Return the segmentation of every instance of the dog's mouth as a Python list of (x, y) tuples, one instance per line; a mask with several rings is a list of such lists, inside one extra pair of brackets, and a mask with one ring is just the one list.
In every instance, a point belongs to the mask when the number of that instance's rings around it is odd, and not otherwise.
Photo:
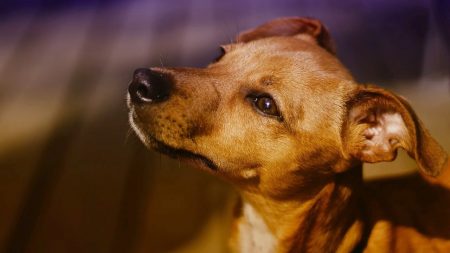
[(186, 159), (194, 162), (198, 162), (200, 166), (202, 165), (206, 167), (210, 170), (215, 172), (218, 171), (218, 166), (210, 159), (205, 156), (185, 149), (179, 148), (175, 148), (168, 145), (158, 139), (154, 136), (142, 132), (138, 126), (139, 120), (136, 114), (133, 110), (130, 114), (130, 123), (134, 131), (143, 142), (155, 150), (172, 158), (179, 159)]
[(202, 155), (183, 149), (176, 148), (169, 146), (153, 137), (150, 137), (152, 143), (155, 150), (170, 157), (180, 159), (178, 158), (191, 160), (196, 161), (198, 161), (214, 172), (218, 170), (218, 166), (210, 159)]

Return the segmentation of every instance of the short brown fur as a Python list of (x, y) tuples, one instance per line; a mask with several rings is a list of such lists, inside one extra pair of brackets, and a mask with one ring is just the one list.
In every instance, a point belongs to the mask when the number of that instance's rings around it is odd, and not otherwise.
[[(333, 44), (326, 29), (318, 20), (306, 18), (284, 18), (274, 20), (239, 35), (235, 43), (224, 46), (224, 56), (204, 69), (182, 68), (151, 68), (152, 71), (172, 77), (173, 87), (168, 100), (156, 103), (129, 103), (131, 123), (143, 142), (152, 148), (162, 149), (193, 163), (198, 167), (228, 181), (239, 189), (242, 199), (236, 209), (231, 244), (235, 251), (248, 252), (450, 252), (450, 168), (446, 166), (447, 154), (430, 135), (409, 105), (406, 100), (384, 89), (371, 85), (359, 85), (335, 57)], [(394, 160), (398, 148), (404, 148), (419, 166), (419, 174), (367, 183), (362, 180), (362, 163)], [(255, 93), (272, 97), (281, 113), (277, 118), (263, 113), (253, 105)]]

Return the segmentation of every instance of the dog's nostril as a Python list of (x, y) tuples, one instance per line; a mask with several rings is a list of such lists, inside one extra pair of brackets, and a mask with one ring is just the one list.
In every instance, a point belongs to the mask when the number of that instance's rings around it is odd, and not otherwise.
[(147, 94), (148, 90), (147, 85), (140, 83), (139, 84), (137, 88), (137, 91), (136, 92), (139, 97), (140, 95), (140, 97), (145, 99), (147, 96)]
[(133, 80), (128, 89), (131, 98), (133, 102), (139, 103), (148, 102), (156, 102), (165, 100), (169, 95), (172, 86), (172, 82), (170, 77), (168, 74), (153, 70), (145, 68), (136, 69), (133, 75)]

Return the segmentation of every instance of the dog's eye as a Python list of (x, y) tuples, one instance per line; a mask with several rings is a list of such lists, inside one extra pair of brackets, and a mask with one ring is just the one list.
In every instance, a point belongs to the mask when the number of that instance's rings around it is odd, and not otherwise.
[(272, 97), (268, 95), (262, 95), (258, 96), (250, 97), (254, 106), (257, 110), (265, 115), (276, 117), (280, 120), (281, 120), (281, 116), (278, 109), (276, 104)]
[(278, 110), (273, 99), (269, 97), (259, 97), (261, 98), (256, 98), (255, 104), (259, 110), (266, 114), (275, 116), (278, 115)]

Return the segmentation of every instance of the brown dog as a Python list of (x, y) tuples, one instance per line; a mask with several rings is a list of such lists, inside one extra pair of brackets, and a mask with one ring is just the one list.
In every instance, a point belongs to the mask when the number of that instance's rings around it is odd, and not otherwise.
[[(326, 29), (317, 20), (302, 18), (281, 18), (239, 35), (236, 43), (222, 46), (224, 56), (204, 69), (182, 68), (156, 68), (136, 70), (129, 91), (130, 123), (145, 145), (164, 153), (193, 162), (200, 168), (229, 181), (239, 189), (242, 199), (237, 209), (231, 245), (238, 252), (450, 252), (450, 168), (443, 173), (448, 155), (429, 134), (405, 99), (378, 87), (369, 85), (358, 85), (334, 55), (334, 49)], [(362, 177), (362, 163), (388, 161), (395, 159), (398, 148), (404, 148), (418, 164), (421, 174), (364, 184)]]

